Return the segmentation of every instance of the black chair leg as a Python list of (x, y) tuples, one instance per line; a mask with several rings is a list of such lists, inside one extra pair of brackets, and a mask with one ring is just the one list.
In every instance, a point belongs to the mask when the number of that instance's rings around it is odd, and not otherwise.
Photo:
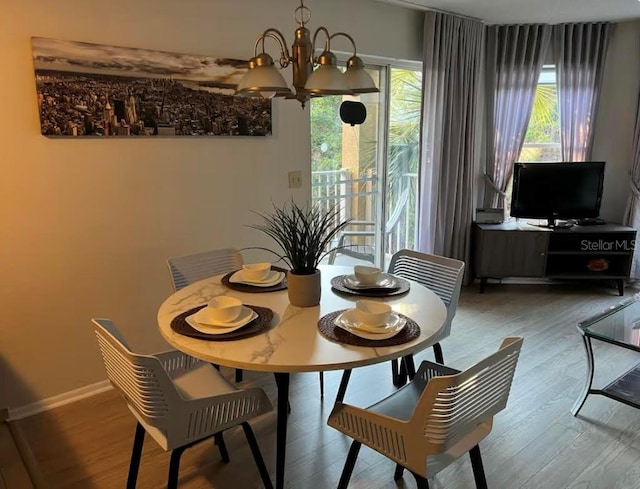
[(485, 475), (481, 456), (479, 446), (477, 445), (469, 451), (476, 487), (478, 489), (488, 489), (487, 483)]
[(417, 484), (417, 489), (429, 489), (429, 485), (427, 479), (414, 472), (411, 472), (415, 479)]
[(344, 398), (348, 384), (352, 372), (351, 368), (343, 371), (343, 375), (342, 376), (340, 385), (337, 394), (336, 398), (336, 402), (343, 402)]
[(221, 458), (224, 463), (229, 463), (230, 459), (223, 436), (223, 432), (219, 432), (214, 435), (215, 444), (217, 445), (220, 453)]
[(393, 359), (391, 362), (392, 374), (392, 382), (394, 386), (399, 387), (401, 386), (399, 377), (400, 375), (400, 370), (399, 363), (397, 359)]
[(403, 477), (404, 468), (402, 465), (398, 464), (396, 464), (396, 466), (394, 474), (394, 480), (398, 481), (399, 480)]
[(412, 355), (408, 355), (398, 360), (392, 360), (393, 378), (393, 385), (397, 387), (403, 387), (407, 382), (407, 380), (412, 380), (415, 375), (415, 367)]
[(444, 365), (444, 359), (442, 349), (440, 343), (437, 343), (433, 345), (434, 354), (436, 363), (438, 363), (442, 365)]
[(347, 489), (349, 481), (351, 477), (358, 455), (361, 445), (361, 443), (357, 441), (354, 441), (351, 446), (338, 485), (338, 489)]
[(126, 489), (136, 489), (137, 478), (140, 464), (145, 434), (145, 431), (142, 425), (138, 421), (136, 428), (132, 450), (129, 471), (127, 481)]
[(324, 397), (324, 372), (320, 371), (322, 372), (319, 372), (320, 392), (320, 398), (323, 399)]
[(180, 459), (181, 455), (188, 446), (178, 448), (174, 449), (171, 454), (168, 479), (167, 485), (167, 489), (177, 489)]
[(237, 383), (242, 382), (243, 378), (243, 370), (239, 369), (236, 369), (235, 372), (235, 382)]
[(410, 354), (402, 358), (402, 362), (405, 368), (405, 372), (408, 379), (410, 382), (415, 377), (416, 371), (413, 356), (414, 355)]
[(251, 450), (253, 457), (264, 485), (266, 489), (273, 489), (272, 481), (271, 480), (259, 447), (251, 426), (245, 421), (242, 425), (243, 429)]

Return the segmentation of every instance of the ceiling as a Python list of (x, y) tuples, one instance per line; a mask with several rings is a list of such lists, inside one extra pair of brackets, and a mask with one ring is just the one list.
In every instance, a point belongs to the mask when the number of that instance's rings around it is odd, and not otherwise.
[(635, 0), (377, 0), (423, 10), (430, 8), (472, 17), (479, 19), (488, 24), (535, 23), (548, 23), (553, 24), (567, 22), (602, 21), (608, 20), (613, 21), (640, 19), (640, 0)]

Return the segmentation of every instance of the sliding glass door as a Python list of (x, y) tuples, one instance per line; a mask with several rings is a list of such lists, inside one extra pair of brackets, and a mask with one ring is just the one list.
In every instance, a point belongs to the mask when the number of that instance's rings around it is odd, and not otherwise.
[[(337, 255), (336, 263), (354, 264), (360, 262), (374, 263), (386, 268), (390, 255), (402, 248), (414, 248), (415, 234), (419, 132), (420, 128), (421, 72), (417, 70), (390, 66), (368, 66), (369, 72), (380, 89), (380, 93), (362, 95), (358, 97), (328, 97), (311, 99), (312, 197), (317, 204), (329, 207), (337, 205), (341, 210), (341, 217), (351, 219), (352, 223), (344, 233), (342, 243), (343, 247)], [(366, 106), (367, 118), (363, 124), (353, 126), (342, 123), (339, 116), (340, 106), (344, 100), (358, 100)]]
[(383, 253), (380, 258), (386, 266), (391, 255), (402, 248), (415, 249), (417, 233), (418, 177), (420, 150), (421, 107), (422, 95), (422, 70), (391, 67), (390, 74), (389, 117), (387, 134), (387, 148), (384, 169), (386, 178), (385, 187), (386, 187), (384, 213), (385, 224), (383, 236), (384, 242)]

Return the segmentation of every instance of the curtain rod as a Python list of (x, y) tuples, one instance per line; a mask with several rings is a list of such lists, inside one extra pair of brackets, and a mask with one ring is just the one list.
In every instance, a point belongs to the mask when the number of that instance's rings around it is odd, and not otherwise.
[(433, 7), (428, 7), (420, 3), (410, 0), (396, 0), (391, 2), (401, 5), (405, 5), (409, 4), (423, 11), (432, 11), (438, 13), (446, 14), (468, 19), (480, 22), (484, 24), (486, 22), (482, 19), (466, 15), (460, 14), (437, 8)]
[(471, 16), (448, 11), (441, 9), (430, 7), (425, 7), (427, 8), (423, 8), (423, 10), (455, 16), (462, 18), (479, 22), (483, 24), (486, 22), (482, 19)]

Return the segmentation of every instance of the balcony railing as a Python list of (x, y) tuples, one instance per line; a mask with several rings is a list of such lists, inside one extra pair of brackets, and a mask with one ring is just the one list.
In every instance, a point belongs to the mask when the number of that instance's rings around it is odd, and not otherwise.
[[(335, 221), (350, 219), (356, 222), (348, 227), (345, 253), (371, 261), (375, 260), (375, 245), (377, 182), (377, 176), (372, 171), (354, 179), (351, 169), (341, 169), (337, 170), (312, 172), (312, 202), (329, 211), (337, 206), (340, 211)], [(417, 175), (407, 173), (399, 176), (392, 186), (392, 191), (387, 193), (387, 218), (385, 233), (383, 240), (385, 256), (390, 256), (401, 248), (415, 248), (415, 230)]]

